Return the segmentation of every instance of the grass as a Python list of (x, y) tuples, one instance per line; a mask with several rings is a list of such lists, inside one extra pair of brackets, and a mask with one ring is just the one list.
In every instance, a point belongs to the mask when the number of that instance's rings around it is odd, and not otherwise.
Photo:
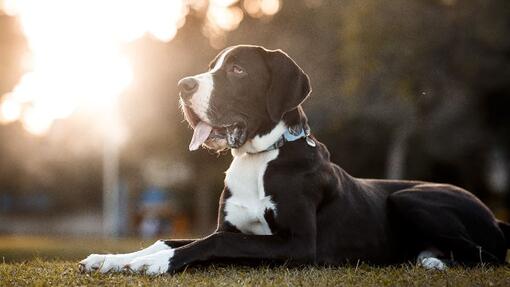
[(451, 268), (445, 272), (428, 271), (410, 264), (392, 267), (373, 267), (365, 265), (346, 267), (306, 267), (298, 268), (276, 267), (264, 267), (216, 266), (190, 268), (178, 274), (155, 277), (130, 274), (103, 274), (97, 273), (83, 274), (78, 271), (77, 262), (90, 253), (119, 252), (138, 249), (151, 243), (137, 240), (93, 240), (59, 239), (35, 237), (0, 237), (0, 286), (312, 286), (316, 287), (325, 286), (510, 286), (510, 267)]
[(493, 268), (483, 267), (470, 269), (452, 268), (445, 272), (429, 271), (410, 265), (380, 268), (367, 266), (334, 268), (326, 267), (306, 267), (298, 268), (276, 267), (260, 267), (256, 268), (229, 266), (214, 266), (199, 268), (190, 268), (181, 273), (156, 277), (127, 274), (102, 274), (98, 273), (86, 274), (79, 273), (76, 262), (34, 259), (26, 262), (8, 263), (0, 263), (0, 286), (7, 286), (175, 286), (323, 286), (510, 286), (510, 268), (506, 267)]

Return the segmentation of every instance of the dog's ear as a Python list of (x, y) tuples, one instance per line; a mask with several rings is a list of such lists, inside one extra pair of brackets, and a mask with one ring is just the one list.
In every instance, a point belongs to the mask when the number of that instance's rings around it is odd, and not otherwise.
[(280, 50), (272, 50), (274, 51), (265, 50), (266, 62), (271, 74), (271, 82), (268, 90), (266, 102), (267, 110), (272, 121), (276, 122), (280, 121), (284, 114), (300, 105), (307, 97), (311, 93), (311, 88), (309, 78), (305, 73), (287, 54)]

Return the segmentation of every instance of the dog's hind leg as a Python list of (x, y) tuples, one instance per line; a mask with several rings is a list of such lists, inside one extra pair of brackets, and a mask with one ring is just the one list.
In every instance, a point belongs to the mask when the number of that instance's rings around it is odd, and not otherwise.
[[(450, 262), (456, 262), (464, 265), (489, 264), (501, 264), (505, 263), (506, 247), (506, 240), (493, 215), (487, 207), (471, 194), (459, 188), (448, 185), (436, 184), (423, 184), (391, 194), (388, 199), (388, 206), (391, 221), (400, 234), (405, 236), (405, 242), (409, 244), (416, 254), (432, 246), (441, 251), (448, 260), (442, 260), (443, 263)], [(437, 260), (426, 260), (433, 262)]]
[(418, 265), (430, 270), (445, 270), (447, 269), (447, 265), (439, 258), (443, 257), (443, 256), (442, 252), (435, 248), (430, 248), (420, 252), (417, 257), (417, 263)]

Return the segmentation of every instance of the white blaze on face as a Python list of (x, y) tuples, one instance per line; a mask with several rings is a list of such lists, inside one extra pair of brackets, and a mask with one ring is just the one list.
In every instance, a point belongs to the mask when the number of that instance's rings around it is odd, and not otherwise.
[(191, 104), (191, 108), (195, 114), (202, 120), (195, 126), (193, 136), (189, 146), (189, 151), (197, 150), (208, 138), (212, 130), (211, 121), (207, 114), (210, 109), (210, 101), (214, 87), (213, 74), (221, 68), (227, 55), (233, 48), (228, 48), (220, 56), (214, 66), (210, 71), (194, 76), (193, 78), (198, 81), (198, 89), (193, 95), (190, 100)]
[(208, 117), (207, 112), (209, 108), (209, 104), (213, 89), (213, 76), (209, 73), (205, 73), (192, 77), (198, 81), (199, 85), (197, 90), (190, 100), (193, 111), (202, 121), (210, 122), (210, 119)]

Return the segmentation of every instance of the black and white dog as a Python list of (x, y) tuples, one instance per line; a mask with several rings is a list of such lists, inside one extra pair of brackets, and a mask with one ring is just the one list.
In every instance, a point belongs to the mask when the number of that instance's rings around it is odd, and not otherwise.
[(91, 255), (79, 263), (83, 271), (98, 270), (102, 272), (128, 270), (156, 274), (178, 271), (187, 265), (222, 261), (246, 263), (269, 262), (336, 265), (348, 263), (395, 264), (415, 260), (426, 269), (445, 269), (448, 263), (456, 262), (469, 265), (481, 263), (504, 264), (507, 248), (510, 243), (510, 228), (508, 224), (497, 220), (488, 208), (472, 194), (456, 186), (415, 181), (379, 180), (354, 178), (330, 161), (327, 148), (311, 135), (301, 104), (311, 92), (309, 78), (289, 56), (280, 50), (268, 50), (262, 47), (242, 45), (225, 49), (211, 62), (209, 72), (182, 79), (179, 83), (180, 98), (185, 117), (194, 130), (189, 150), (197, 150), (201, 145), (216, 151), (231, 149), (233, 160), (226, 173), (225, 186), (219, 205), (218, 226), (214, 233), (202, 239), (186, 240), (161, 240), (142, 250), (127, 254)]

